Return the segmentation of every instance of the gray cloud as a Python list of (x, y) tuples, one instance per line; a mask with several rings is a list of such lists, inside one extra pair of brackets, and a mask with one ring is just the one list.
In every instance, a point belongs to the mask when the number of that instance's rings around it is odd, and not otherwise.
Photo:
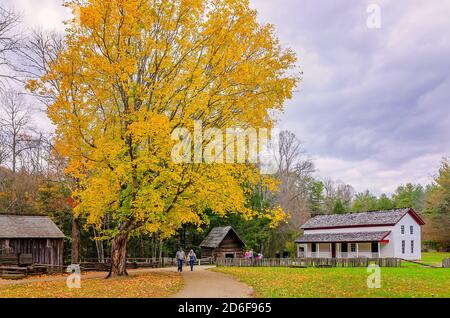
[[(438, 167), (441, 156), (450, 155), (449, 137), (450, 133), (450, 34), (450, 3), (446, 1), (333, 1), (286, 0), (282, 1), (254, 0), (252, 4), (259, 11), (261, 21), (269, 21), (275, 24), (282, 43), (295, 49), (300, 57), (300, 64), (304, 72), (304, 79), (300, 91), (289, 104), (280, 126), (294, 130), (305, 142), (309, 152), (315, 156), (322, 176), (329, 176), (354, 184), (359, 191), (368, 188), (377, 193), (392, 191), (398, 184), (408, 182), (427, 183)], [(367, 14), (366, 9), (369, 3), (377, 3), (381, 6), (382, 29), (369, 29), (366, 25)]]

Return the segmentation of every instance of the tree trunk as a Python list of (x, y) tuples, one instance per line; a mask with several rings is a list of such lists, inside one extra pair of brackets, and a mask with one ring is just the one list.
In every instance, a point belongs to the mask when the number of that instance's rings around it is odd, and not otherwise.
[(12, 165), (13, 177), (15, 178), (17, 162), (17, 137), (18, 137), (16, 132), (14, 132), (12, 138), (12, 144), (11, 148), (12, 156)]
[(114, 238), (112, 243), (111, 262), (111, 269), (109, 275), (106, 277), (127, 276), (128, 274), (126, 268), (126, 249), (128, 237), (128, 233), (121, 233)]
[(104, 263), (104, 256), (103, 241), (97, 239), (97, 234), (94, 226), (92, 226), (93, 231), (94, 235), (96, 248), (97, 254), (97, 258), (99, 263)]
[(80, 226), (79, 221), (76, 217), (72, 215), (72, 235), (71, 256), (71, 263), (74, 264), (79, 264), (80, 240)]
[(163, 242), (161, 238), (159, 238), (159, 261), (161, 265), (162, 263), (162, 256)]

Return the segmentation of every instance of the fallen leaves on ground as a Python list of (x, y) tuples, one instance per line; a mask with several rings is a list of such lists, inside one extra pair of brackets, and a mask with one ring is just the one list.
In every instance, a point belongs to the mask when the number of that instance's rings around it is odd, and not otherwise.
[(71, 289), (67, 287), (66, 281), (53, 281), (6, 285), (0, 285), (0, 298), (149, 298), (166, 297), (179, 290), (182, 286), (182, 281), (181, 276), (176, 273), (166, 272), (159, 272), (157, 273), (142, 273), (136, 274), (126, 277), (114, 278), (110, 279), (100, 278), (87, 279), (83, 280), (83, 275), (81, 282), (81, 288), (77, 289), (75, 288)]

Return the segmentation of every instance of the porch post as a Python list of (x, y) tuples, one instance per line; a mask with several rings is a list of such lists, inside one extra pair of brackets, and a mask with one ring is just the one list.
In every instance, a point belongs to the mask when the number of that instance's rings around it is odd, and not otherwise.
[(305, 247), (304, 257), (307, 258), (308, 256), (308, 245), (306, 242)]
[(356, 246), (356, 258), (360, 257), (359, 256), (359, 244), (357, 241)]
[(378, 258), (381, 258), (381, 245), (379, 241), (378, 244)]
[(316, 257), (319, 258), (320, 258), (320, 243), (317, 243), (317, 249), (316, 253), (317, 253)]
[(328, 258), (332, 258), (332, 243), (329, 244), (330, 252), (330, 257)]

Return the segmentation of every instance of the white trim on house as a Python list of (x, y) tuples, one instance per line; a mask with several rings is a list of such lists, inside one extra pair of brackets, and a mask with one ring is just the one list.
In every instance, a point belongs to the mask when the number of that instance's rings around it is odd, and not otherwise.
[[(396, 224), (390, 225), (369, 226), (365, 225), (333, 228), (322, 228), (304, 229), (304, 236), (297, 241), (298, 247), (298, 257), (309, 257), (332, 258), (332, 245), (335, 244), (336, 253), (335, 257), (340, 258), (364, 257), (371, 258), (388, 258), (393, 257), (414, 260), (421, 260), (421, 229), (422, 221), (417, 219), (415, 214), (408, 212), (399, 219)], [(372, 241), (353, 241), (345, 242), (341, 241), (331, 242), (335, 234), (341, 234), (336, 236), (345, 238), (350, 237), (357, 237), (357, 239), (366, 236), (373, 239), (374, 235), (380, 235), (380, 232), (386, 232), (386, 236)], [(314, 242), (304, 238), (311, 238), (312, 233), (314, 240), (318, 237), (323, 240)], [(403, 254), (402, 247), (402, 241), (405, 241), (405, 249)], [(354, 252), (351, 249), (351, 243), (356, 244)], [(316, 252), (312, 251), (312, 244), (316, 244)], [(402, 226), (405, 232), (402, 235)], [(300, 247), (303, 247), (303, 252), (300, 251)], [(367, 235), (363, 233), (372, 233)], [(322, 236), (319, 234), (327, 234)], [(345, 249), (344, 244), (347, 245)]]

